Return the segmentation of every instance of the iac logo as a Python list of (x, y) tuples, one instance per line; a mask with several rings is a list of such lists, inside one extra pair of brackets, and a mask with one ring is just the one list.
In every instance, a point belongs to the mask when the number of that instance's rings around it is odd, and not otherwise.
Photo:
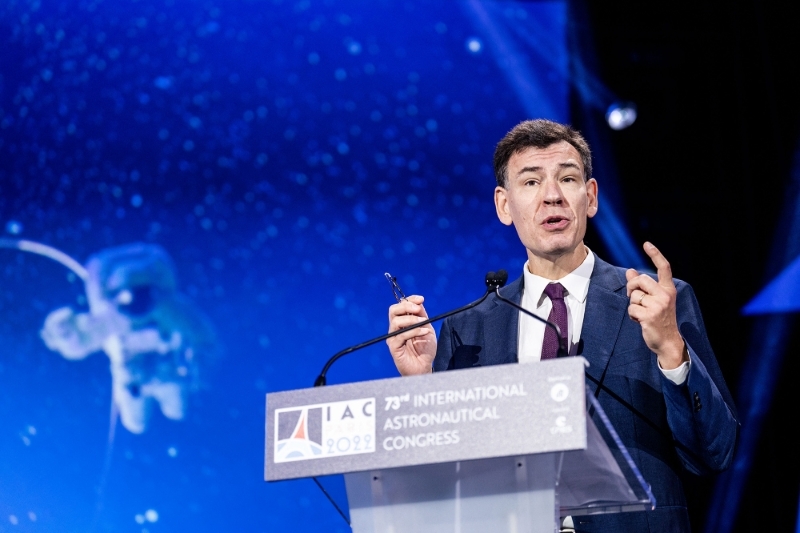
[(275, 410), (274, 445), (274, 462), (278, 463), (336, 456), (370, 453), (375, 452), (375, 398), (360, 399), (280, 409)]

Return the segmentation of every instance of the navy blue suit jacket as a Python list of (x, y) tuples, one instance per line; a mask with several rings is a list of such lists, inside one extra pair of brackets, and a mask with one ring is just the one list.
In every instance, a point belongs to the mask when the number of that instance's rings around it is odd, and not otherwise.
[[(721, 471), (731, 464), (738, 431), (736, 410), (708, 340), (698, 305), (691, 286), (676, 279), (678, 327), (688, 347), (692, 363), (686, 381), (679, 386), (666, 379), (658, 367), (656, 357), (645, 344), (639, 324), (628, 318), (625, 269), (612, 266), (596, 257), (587, 296), (580, 352), (590, 363), (587, 373), (600, 380), (605, 370), (603, 385), (648, 418), (648, 423), (606, 392), (600, 391), (598, 399), (653, 491), (657, 504), (655, 511), (574, 517), (578, 532), (653, 532), (676, 533), (690, 530), (685, 497), (679, 474), (682, 468), (696, 474)], [(441, 327), (434, 367), (435, 371), (518, 362), (518, 311), (493, 296), (474, 309), (447, 319)], [(519, 304), (522, 296), (523, 277), (500, 290), (502, 295)], [(594, 391), (597, 386), (587, 380)]]

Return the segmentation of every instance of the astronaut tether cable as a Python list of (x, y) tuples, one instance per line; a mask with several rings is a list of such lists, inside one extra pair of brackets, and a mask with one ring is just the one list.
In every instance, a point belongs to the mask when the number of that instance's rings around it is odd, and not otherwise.
[(16, 249), (50, 258), (68, 268), (85, 282), (88, 280), (88, 273), (85, 267), (68, 255), (50, 246), (40, 243), (32, 241), (19, 239), (4, 239), (0, 238), (0, 248)]

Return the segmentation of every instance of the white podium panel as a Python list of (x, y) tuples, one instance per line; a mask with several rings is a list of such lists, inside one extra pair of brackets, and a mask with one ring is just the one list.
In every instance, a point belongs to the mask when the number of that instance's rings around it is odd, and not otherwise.
[[(272, 481), (345, 473), (347, 502), (336, 502), (340, 508), (349, 507), (351, 525), (355, 533), (469, 532), (549, 533), (557, 530), (562, 516), (653, 509), (656, 501), (595, 399), (585, 391), (583, 357), (571, 357), (527, 365), (507, 365), (267, 394), (265, 479)], [(593, 418), (587, 417), (587, 402), (592, 404)]]

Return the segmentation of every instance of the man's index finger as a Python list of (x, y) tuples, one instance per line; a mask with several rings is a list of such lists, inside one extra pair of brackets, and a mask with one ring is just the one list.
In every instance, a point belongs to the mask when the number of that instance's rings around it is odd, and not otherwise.
[(650, 242), (645, 242), (644, 247), (643, 248), (652, 261), (657, 270), (658, 279), (658, 283), (663, 286), (669, 286), (674, 287), (674, 284), (671, 267), (669, 263), (662, 253)]

